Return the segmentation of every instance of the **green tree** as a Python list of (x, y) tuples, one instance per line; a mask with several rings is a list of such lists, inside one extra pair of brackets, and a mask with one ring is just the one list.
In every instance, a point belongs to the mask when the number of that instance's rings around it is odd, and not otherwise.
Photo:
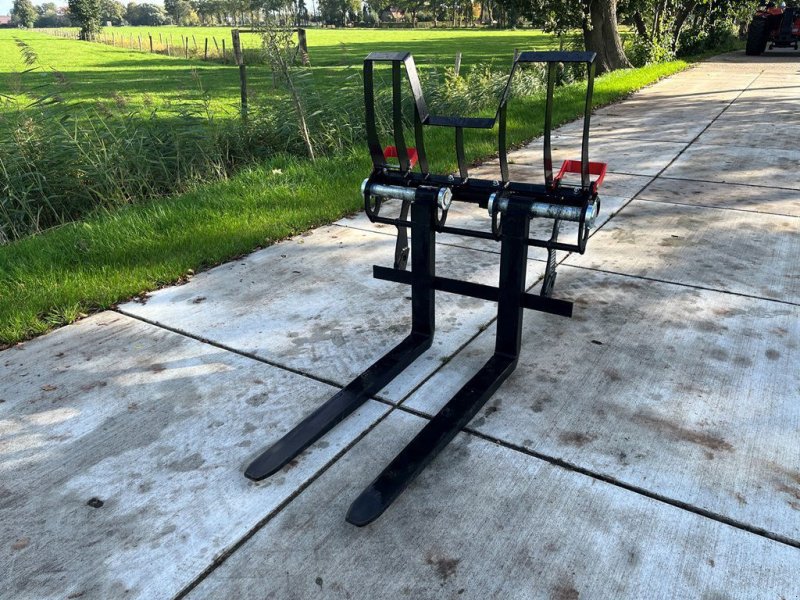
[(303, 25), (308, 23), (309, 19), (309, 15), (305, 1), (306, 0), (297, 0), (295, 4), (296, 23), (298, 26)]
[(41, 16), (45, 15), (49, 13), (57, 13), (57, 7), (55, 3), (51, 2), (46, 2), (35, 7), (37, 14)]
[(617, 0), (584, 0), (587, 10), (587, 17), (583, 22), (584, 40), (586, 50), (597, 52), (597, 72), (601, 73), (618, 69), (632, 67), (625, 54), (617, 26)]
[[(597, 53), (596, 66), (598, 74), (632, 66), (625, 54), (619, 33), (617, 19), (617, 0), (581, 0), (577, 3), (573, 0), (536, 0), (531, 6), (534, 26), (542, 26), (547, 30), (562, 34), (576, 28), (582, 28), (585, 49)], [(664, 2), (670, 0), (651, 0)], [(502, 7), (504, 2), (497, 3)]]
[(117, 0), (101, 0), (101, 16), (100, 14), (101, 23), (111, 22), (112, 25), (117, 26), (121, 25), (125, 18), (126, 10), (123, 4)]
[(618, 0), (620, 22), (633, 26), (636, 35), (628, 50), (629, 57), (636, 66), (670, 59), (676, 55), (690, 54), (717, 49), (729, 49), (735, 42), (736, 34), (742, 35), (745, 31), (755, 5), (752, 0)]
[(36, 7), (38, 15), (35, 23), (35, 27), (44, 28), (51, 28), (70, 27), (71, 23), (68, 17), (65, 13), (65, 9), (56, 7), (55, 3), (46, 3)]
[(86, 40), (98, 33), (101, 29), (101, 6), (102, 0), (68, 0), (69, 13), (72, 22), (80, 27), (80, 38)]
[(158, 26), (166, 24), (168, 18), (161, 6), (147, 3), (139, 4), (134, 2), (130, 2), (127, 7), (125, 20), (132, 25), (139, 26)]
[(417, 23), (417, 16), (419, 12), (428, 2), (428, 0), (394, 0), (393, 5), (405, 11), (411, 18), (412, 27), (416, 27)]
[(213, 21), (214, 15), (217, 10), (216, 2), (212, 0), (191, 0), (190, 4), (197, 14), (202, 24), (206, 25)]
[(176, 24), (184, 26), (198, 25), (200, 21), (197, 13), (192, 6), (187, 0), (177, 0), (175, 6), (176, 16), (173, 17)]
[(33, 26), (38, 15), (31, 1), (32, 0), (14, 0), (11, 12), (12, 22), (13, 25), (29, 28)]
[(368, 8), (372, 10), (377, 16), (379, 25), (380, 25), (382, 12), (383, 13), (386, 9), (390, 8), (393, 3), (392, 0), (366, 0), (366, 4)]
[(172, 20), (176, 20), (177, 16), (177, 8), (178, 0), (164, 0), (164, 11), (174, 19)]

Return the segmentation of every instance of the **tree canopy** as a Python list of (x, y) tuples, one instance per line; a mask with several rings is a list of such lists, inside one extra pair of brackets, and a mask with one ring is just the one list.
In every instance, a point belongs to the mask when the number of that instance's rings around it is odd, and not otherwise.
[(38, 15), (36, 10), (30, 0), (14, 0), (11, 12), (11, 21), (13, 25), (20, 26), (28, 28), (33, 27)]
[(101, 28), (101, 12), (102, 0), (68, 0), (68, 4), (70, 17), (73, 23), (81, 28), (80, 35), (82, 39), (87, 39), (91, 36), (99, 32)]

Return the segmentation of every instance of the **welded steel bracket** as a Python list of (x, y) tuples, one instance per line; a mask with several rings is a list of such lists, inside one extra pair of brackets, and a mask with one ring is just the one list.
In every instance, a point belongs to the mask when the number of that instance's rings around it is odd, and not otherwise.
[[(556, 275), (556, 250), (584, 253), (589, 232), (599, 209), (598, 189), (605, 173), (605, 165), (588, 161), (588, 141), (595, 54), (584, 52), (521, 52), (514, 62), (494, 119), (432, 115), (425, 101), (411, 53), (378, 52), (370, 54), (363, 63), (367, 141), (374, 170), (361, 186), (366, 214), (372, 221), (396, 226), (399, 232), (393, 269), (374, 265), (373, 274), (375, 278), (411, 285), (412, 332), (402, 342), (345, 387), (260, 456), (244, 472), (255, 481), (274, 474), (392, 380), (432, 344), (435, 326), (434, 303), (436, 290), (498, 303), (495, 350), (485, 364), (404, 448), (351, 505), (346, 518), (351, 523), (362, 527), (377, 518), (475, 415), (516, 367), (521, 347), (523, 308), (571, 317), (573, 303), (551, 297)], [(528, 63), (546, 63), (547, 75), (543, 152), (544, 184), (509, 182), (506, 131), (506, 108), (515, 71)], [(554, 88), (558, 64), (573, 62), (586, 64), (587, 82), (581, 160), (566, 161), (557, 175), (552, 172), (551, 135)], [(452, 234), (500, 241), (500, 273), (497, 287), (440, 276), (435, 273), (435, 235)], [(469, 177), (464, 146), (464, 129), (492, 129), (497, 123), (501, 178), (498, 182)], [(437, 175), (429, 173), (423, 133), (426, 126), (453, 128), (459, 174)], [(391, 64), (393, 146), (383, 148), (377, 127), (374, 76), (374, 63)], [(489, 231), (450, 227), (445, 223), (452, 202), (472, 203), (488, 210)], [(547, 265), (540, 294), (531, 294), (525, 288), (529, 245), (548, 250)], [(408, 148), (405, 144), (402, 93), (402, 71), (405, 70), (413, 101), (413, 124), (416, 148)], [(552, 220), (551, 235), (546, 239), (531, 238), (530, 223), (535, 218)], [(558, 241), (562, 222), (578, 223), (576, 243)], [(401, 200), (399, 218), (380, 215), (383, 202), (389, 199)], [(407, 248), (406, 230), (411, 230), (411, 270), (406, 272)], [(569, 173), (580, 175), (580, 182), (562, 186), (563, 177)]]

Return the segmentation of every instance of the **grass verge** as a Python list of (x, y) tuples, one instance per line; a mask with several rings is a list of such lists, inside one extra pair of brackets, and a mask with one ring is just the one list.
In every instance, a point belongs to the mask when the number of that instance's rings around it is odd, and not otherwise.
[[(188, 272), (203, 269), (354, 212), (360, 208), (359, 183), (371, 171), (366, 149), (360, 148), (335, 157), (322, 159), (315, 162), (279, 155), (256, 168), (248, 168), (227, 181), (202, 187), (192, 192), (161, 201), (132, 205), (114, 212), (95, 215), (82, 222), (69, 224), (0, 248), (0, 344), (10, 345), (137, 295), (181, 280)], [(646, 85), (688, 67), (687, 61), (675, 61), (607, 74), (596, 81), (594, 97), (595, 106), (611, 103)], [(533, 97), (517, 100), (508, 107), (508, 140), (514, 145), (541, 134), (543, 123), (543, 98)], [(456, 170), (451, 132), (431, 127), (426, 132), (426, 144), (433, 171), (444, 172)], [(554, 123), (561, 124), (582, 114), (583, 86), (566, 86), (556, 91)], [(496, 131), (480, 131), (467, 136), (467, 159), (476, 160), (496, 153)]]

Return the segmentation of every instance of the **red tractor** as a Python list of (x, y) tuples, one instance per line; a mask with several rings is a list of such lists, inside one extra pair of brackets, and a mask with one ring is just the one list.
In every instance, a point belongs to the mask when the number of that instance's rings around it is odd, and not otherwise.
[(749, 26), (746, 47), (746, 55), (759, 55), (763, 53), (769, 44), (769, 48), (780, 47), (792, 47), (797, 51), (800, 38), (800, 10), (788, 5), (783, 1), (779, 7), (771, 1), (759, 8)]

